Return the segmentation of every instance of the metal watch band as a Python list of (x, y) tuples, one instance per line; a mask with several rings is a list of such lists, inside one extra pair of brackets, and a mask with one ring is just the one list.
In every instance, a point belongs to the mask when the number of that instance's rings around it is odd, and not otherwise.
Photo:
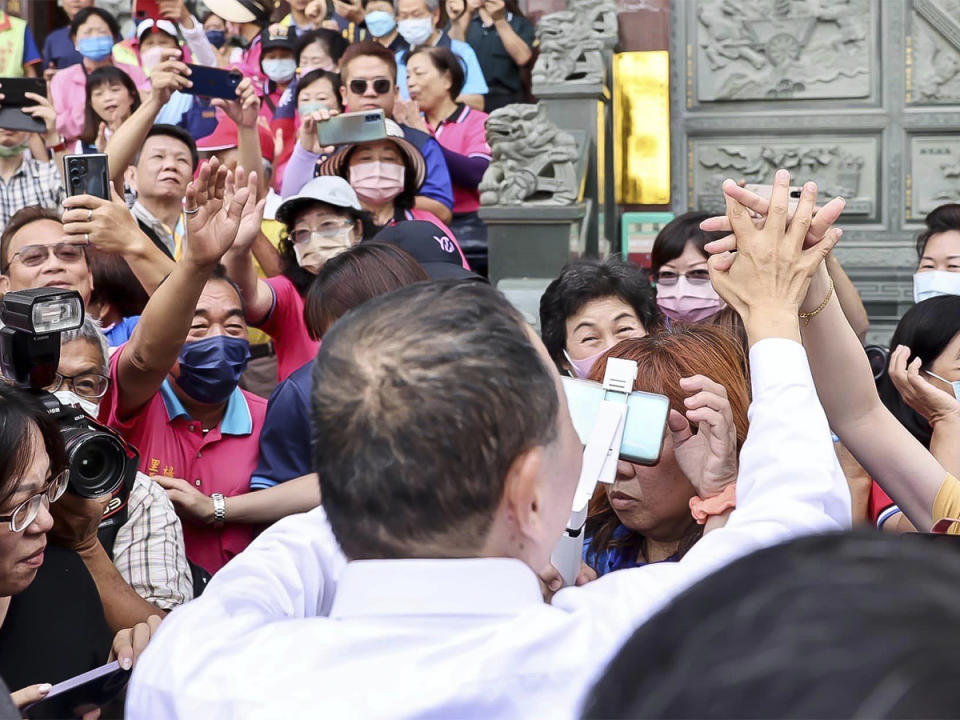
[(215, 523), (220, 524), (224, 522), (226, 512), (224, 495), (220, 493), (213, 493), (211, 497), (213, 501), (214, 509), (214, 517)]

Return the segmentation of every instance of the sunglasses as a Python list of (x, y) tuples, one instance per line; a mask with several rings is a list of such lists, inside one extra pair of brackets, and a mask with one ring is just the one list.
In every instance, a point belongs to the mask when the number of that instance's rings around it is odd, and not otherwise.
[[(384, 78), (379, 78), (372, 81), (373, 90), (379, 95), (383, 95), (387, 93), (392, 89), (393, 85), (391, 80)], [(355, 94), (361, 95), (365, 93), (370, 82), (364, 79), (354, 79), (349, 82), (349, 89)]]
[(77, 263), (84, 257), (85, 244), (61, 242), (54, 245), (26, 245), (11, 256), (11, 263), (14, 258), (19, 257), (21, 262), (28, 267), (36, 267), (46, 261), (52, 251), (56, 258), (66, 263)]

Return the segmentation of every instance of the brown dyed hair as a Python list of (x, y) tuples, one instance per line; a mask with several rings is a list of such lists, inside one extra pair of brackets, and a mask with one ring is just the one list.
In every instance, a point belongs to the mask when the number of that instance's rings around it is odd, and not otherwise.
[[(679, 378), (702, 374), (726, 388), (736, 430), (738, 452), (747, 436), (749, 394), (742, 346), (730, 332), (715, 326), (697, 324), (677, 326), (643, 338), (622, 340), (597, 361), (589, 379), (602, 381), (608, 358), (621, 358), (636, 361), (639, 372), (633, 389), (662, 394), (668, 397), (672, 409), (684, 414), (686, 394), (679, 385)], [(635, 532), (623, 540), (613, 540), (613, 533), (621, 523), (608, 502), (605, 490), (599, 486), (590, 503), (586, 533), (591, 539), (591, 553), (598, 553), (615, 546), (646, 554), (644, 537)], [(694, 523), (680, 543), (678, 554), (681, 558), (702, 535), (702, 527)]]
[(325, 263), (307, 292), (304, 310), (304, 320), (311, 338), (318, 341), (337, 320), (349, 310), (373, 298), (429, 278), (423, 269), (410, 254), (393, 244), (376, 242), (363, 242), (332, 258)]
[(351, 44), (344, 52), (340, 60), (340, 73), (344, 85), (348, 85), (348, 66), (355, 58), (368, 56), (378, 58), (388, 66), (392, 81), (396, 86), (397, 70), (397, 63), (393, 52), (379, 43), (371, 40)]

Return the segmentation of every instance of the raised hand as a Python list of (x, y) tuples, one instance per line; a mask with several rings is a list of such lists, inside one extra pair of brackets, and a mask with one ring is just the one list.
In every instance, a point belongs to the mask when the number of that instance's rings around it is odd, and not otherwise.
[(728, 183), (724, 184), (728, 218), (736, 236), (737, 253), (727, 252), (711, 257), (709, 263), (711, 282), (717, 291), (738, 313), (744, 321), (750, 345), (765, 337), (780, 337), (799, 340), (799, 307), (806, 294), (812, 277), (843, 232), (833, 227), (815, 245), (804, 249), (804, 242), (811, 225), (817, 192), (815, 183), (809, 182), (804, 185), (795, 216), (787, 229), (789, 182), (789, 173), (781, 168), (776, 174), (769, 212), (762, 228), (757, 228), (751, 219), (748, 208), (727, 193)]
[[(186, 191), (185, 208), (188, 235), (187, 248), (184, 259), (201, 268), (210, 269), (217, 264), (235, 240), (243, 215), (256, 210), (256, 191), (252, 192), (248, 184), (237, 190), (233, 181), (228, 188), (227, 178), (230, 174), (227, 168), (220, 165), (218, 159), (214, 158), (201, 166), (197, 179), (189, 184)], [(256, 181), (256, 173), (251, 173), (252, 181)], [(236, 171), (242, 173), (242, 167)]]
[(910, 348), (900, 345), (890, 355), (889, 374), (891, 380), (906, 403), (932, 425), (948, 417), (960, 421), (960, 401), (950, 393), (940, 389), (929, 379), (923, 377), (921, 371), (922, 359), (918, 357), (908, 363), (911, 352)]
[(256, 202), (257, 192), (257, 178), (256, 173), (245, 174), (242, 168), (238, 168), (236, 172), (227, 177), (227, 191), (246, 185), (251, 197), (255, 201), (252, 208), (248, 207), (250, 202), (245, 203), (241, 219), (231, 251), (245, 252), (249, 251), (260, 232), (266, 198)]
[(220, 98), (216, 98), (211, 101), (212, 105), (222, 109), (227, 116), (240, 128), (249, 128), (256, 127), (258, 121), (260, 108), (260, 99), (257, 94), (251, 78), (244, 78), (237, 87), (237, 100), (228, 100)]
[(66, 198), (63, 204), (65, 211), (62, 219), (64, 233), (90, 243), (103, 252), (123, 256), (135, 249), (144, 241), (150, 242), (146, 235), (142, 233), (136, 220), (130, 212), (122, 198), (114, 190), (112, 202), (90, 195), (79, 195)]
[[(684, 402), (686, 409), (684, 414), (671, 409), (668, 423), (673, 439), (675, 456), (680, 469), (697, 490), (700, 497), (707, 498), (719, 494), (726, 485), (736, 481), (738, 473), (738, 454), (736, 428), (730, 403), (724, 386), (702, 375), (679, 379), (681, 387), (688, 396)], [(691, 428), (691, 422), (699, 426), (695, 435)]]
[(23, 112), (30, 115), (35, 118), (42, 119), (45, 125), (46, 129), (45, 135), (47, 144), (56, 144), (59, 140), (59, 136), (56, 127), (57, 114), (52, 102), (46, 97), (35, 93), (28, 92), (24, 94), (26, 98), (36, 103), (35, 105), (24, 107)]
[(332, 154), (335, 150), (334, 146), (321, 146), (318, 139), (317, 130), (318, 124), (326, 121), (340, 113), (334, 109), (322, 109), (301, 117), (301, 124), (298, 135), (298, 141), (302, 148), (310, 152), (317, 154)]
[(192, 87), (192, 81), (188, 80), (191, 72), (188, 66), (180, 60), (180, 50), (171, 49), (164, 49), (163, 58), (153, 69), (150, 76), (152, 99), (158, 104), (163, 105), (167, 103), (174, 91), (181, 90)]
[(421, 114), (420, 108), (418, 102), (414, 100), (404, 100), (399, 98), (395, 101), (394, 112), (394, 116), (397, 122), (429, 134), (430, 132), (425, 120)]

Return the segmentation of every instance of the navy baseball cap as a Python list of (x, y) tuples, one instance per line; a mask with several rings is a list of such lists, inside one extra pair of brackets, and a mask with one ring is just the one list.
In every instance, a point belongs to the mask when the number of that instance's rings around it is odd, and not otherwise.
[(372, 240), (394, 244), (406, 251), (420, 264), (431, 279), (465, 279), (486, 280), (481, 276), (463, 267), (461, 255), (456, 244), (444, 230), (429, 221), (412, 220), (400, 222), (382, 229)]

